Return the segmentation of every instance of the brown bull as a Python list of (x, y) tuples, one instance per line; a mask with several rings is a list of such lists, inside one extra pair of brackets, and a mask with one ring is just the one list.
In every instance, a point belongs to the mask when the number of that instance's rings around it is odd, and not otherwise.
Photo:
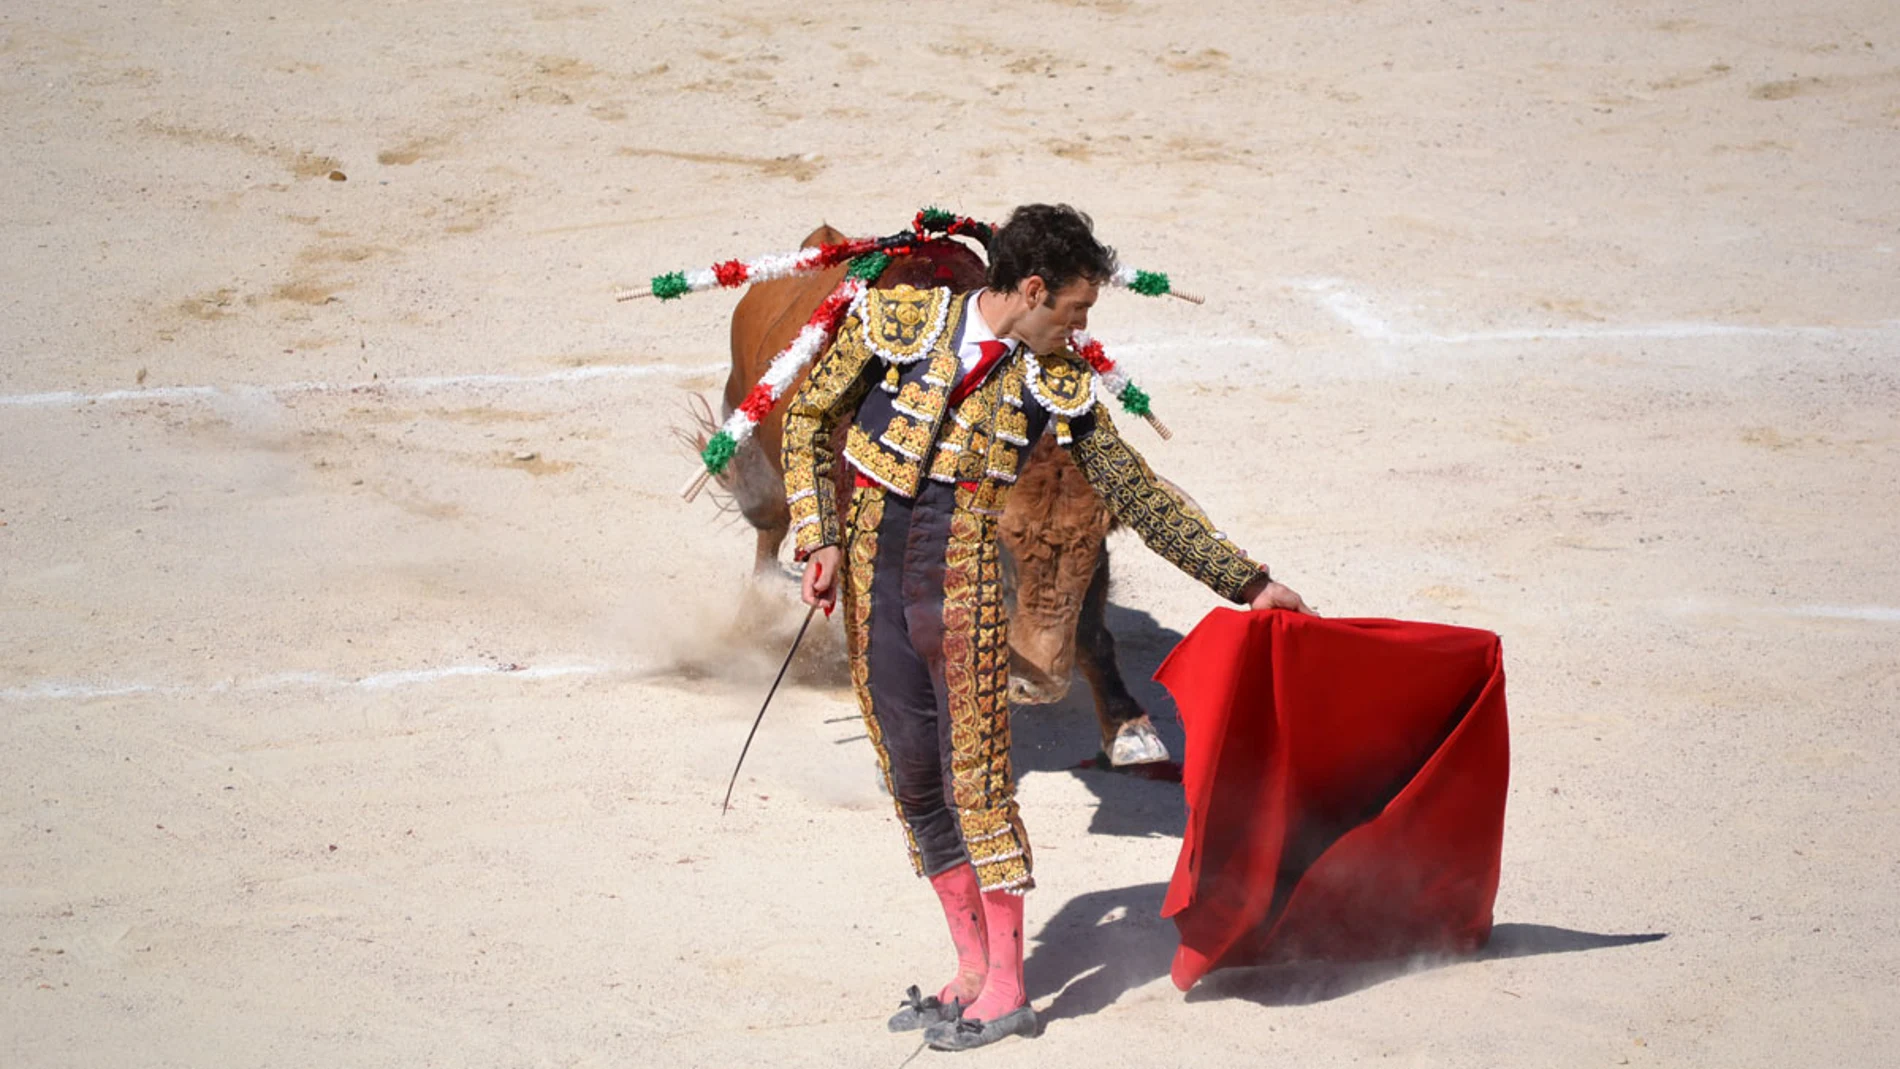
[[(1050, 703), (1066, 696), (1072, 671), (1079, 668), (1092, 688), (1105, 751), (1115, 765), (1167, 760), (1168, 752), (1120, 676), (1105, 619), (1109, 567), (1105, 538), (1113, 524), (1106, 506), (1060, 447), (1047, 437), (1036, 445), (1008, 502), (1000, 527), (1007, 572), (1012, 578), (1010, 699), (1020, 703)], [(722, 418), (736, 407), (843, 276), (843, 266), (819, 274), (751, 285), (734, 312), (731, 330), (732, 367), (724, 392)], [(757, 534), (754, 574), (773, 572), (790, 525), (780, 459), (784, 414), (774, 409), (739, 452), (721, 481)], [(876, 282), (876, 286), (948, 287), (960, 293), (982, 286), (986, 273), (981, 259), (965, 245), (945, 239), (894, 259)], [(824, 225), (805, 239), (806, 247), (845, 240), (844, 235)], [(840, 501), (849, 493), (848, 477), (840, 482)]]

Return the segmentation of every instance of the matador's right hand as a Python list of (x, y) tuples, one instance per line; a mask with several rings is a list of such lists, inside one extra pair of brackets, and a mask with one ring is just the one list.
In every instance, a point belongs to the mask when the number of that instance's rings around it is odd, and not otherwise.
[(837, 584), (843, 559), (843, 549), (835, 544), (817, 548), (808, 556), (802, 582), (801, 596), (804, 604), (822, 609), (829, 617), (835, 606), (838, 588)]
[(1270, 581), (1251, 599), (1250, 608), (1257, 610), (1284, 609), (1305, 614), (1319, 616), (1318, 612), (1308, 605), (1296, 591), (1276, 581)]

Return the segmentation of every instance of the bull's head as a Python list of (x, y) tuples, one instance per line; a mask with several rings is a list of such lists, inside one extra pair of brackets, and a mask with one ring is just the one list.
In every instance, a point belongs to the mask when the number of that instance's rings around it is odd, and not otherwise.
[(1016, 704), (1044, 704), (1061, 700), (1068, 691), (1076, 659), (1077, 623), (1113, 522), (1104, 503), (1052, 437), (1039, 441), (1008, 501), (999, 529), (1005, 554), (1006, 580), (1013, 594), (1010, 622), (1011, 672), (1008, 698)]

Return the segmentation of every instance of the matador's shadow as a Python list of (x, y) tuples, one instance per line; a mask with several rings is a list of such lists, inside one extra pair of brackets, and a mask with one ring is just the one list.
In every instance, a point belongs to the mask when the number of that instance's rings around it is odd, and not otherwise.
[[(1100, 750), (1091, 690), (1079, 676), (1062, 702), (1019, 708), (1012, 720), (1012, 760), (1018, 776), (1050, 773), (1073, 776), (1097, 796), (1098, 802), (1089, 829), (1090, 834), (1180, 837), (1187, 819), (1179, 782), (1151, 779), (1143, 766), (1114, 772), (1081, 766)], [(1163, 660), (1184, 636), (1158, 623), (1149, 613), (1109, 604), (1105, 620), (1115, 640), (1118, 663), (1129, 691), (1148, 713), (1163, 741), (1178, 761), (1186, 745), (1172, 697), (1151, 678)]]
[[(1087, 893), (1069, 899), (1036, 935), (1037, 943), (1025, 962), (1025, 978), (1030, 997), (1039, 1004), (1038, 1015), (1044, 1022), (1089, 1015), (1112, 1005), (1125, 991), (1167, 976), (1178, 939), (1173, 921), (1159, 917), (1167, 885), (1161, 882)], [(1311, 962), (1221, 970), (1207, 976), (1184, 997), (1188, 1002), (1240, 998), (1266, 1006), (1297, 1006), (1332, 1000), (1411, 974), (1468, 962), (1612, 948), (1662, 940), (1667, 933), (1602, 934), (1536, 924), (1497, 924), (1485, 949), (1471, 955), (1416, 957), (1368, 962)]]

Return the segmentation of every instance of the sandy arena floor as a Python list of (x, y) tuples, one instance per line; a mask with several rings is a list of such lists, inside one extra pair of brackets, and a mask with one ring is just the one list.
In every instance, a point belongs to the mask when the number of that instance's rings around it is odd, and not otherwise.
[[(0, 1066), (62, 1067), (898, 1066), (917, 1042), (881, 1029), (897, 993), (948, 968), (934, 898), (911, 875), (829, 645), (770, 713), (726, 819), (717, 798), (795, 613), (771, 590), (740, 611), (750, 532), (674, 492), (692, 468), (670, 431), (720, 378), (731, 295), (615, 305), (611, 291), (662, 271), (789, 247), (818, 222), (881, 234), (931, 202), (993, 219), (1027, 199), (1075, 202), (1132, 264), (1166, 270), (1206, 306), (1107, 294), (1093, 326), (1152, 391), (1176, 439), (1130, 434), (1241, 542), (1331, 615), (1402, 616), (1493, 628), (1507, 643), (1515, 767), (1494, 953), (1419, 970), (1309, 969), (1222, 978), (1183, 998), (1165, 979), (1174, 929), (1156, 916), (1183, 815), (1175, 788), (1070, 769), (1094, 746), (1082, 697), (1017, 718), (1022, 797), (1039, 858), (1028, 977), (1047, 1032), (969, 1057), (991, 1066), (1885, 1066), (1900, 1047), (1900, 793), (1900, 196), (1900, 12), (1890, 0), (1433, 4), (1420, 2), (886, 4), (177, 2), (12, 6), (0, 16), (0, 817)], [(1138, 681), (1216, 600), (1129, 541), (1118, 543), (1115, 625)]]

